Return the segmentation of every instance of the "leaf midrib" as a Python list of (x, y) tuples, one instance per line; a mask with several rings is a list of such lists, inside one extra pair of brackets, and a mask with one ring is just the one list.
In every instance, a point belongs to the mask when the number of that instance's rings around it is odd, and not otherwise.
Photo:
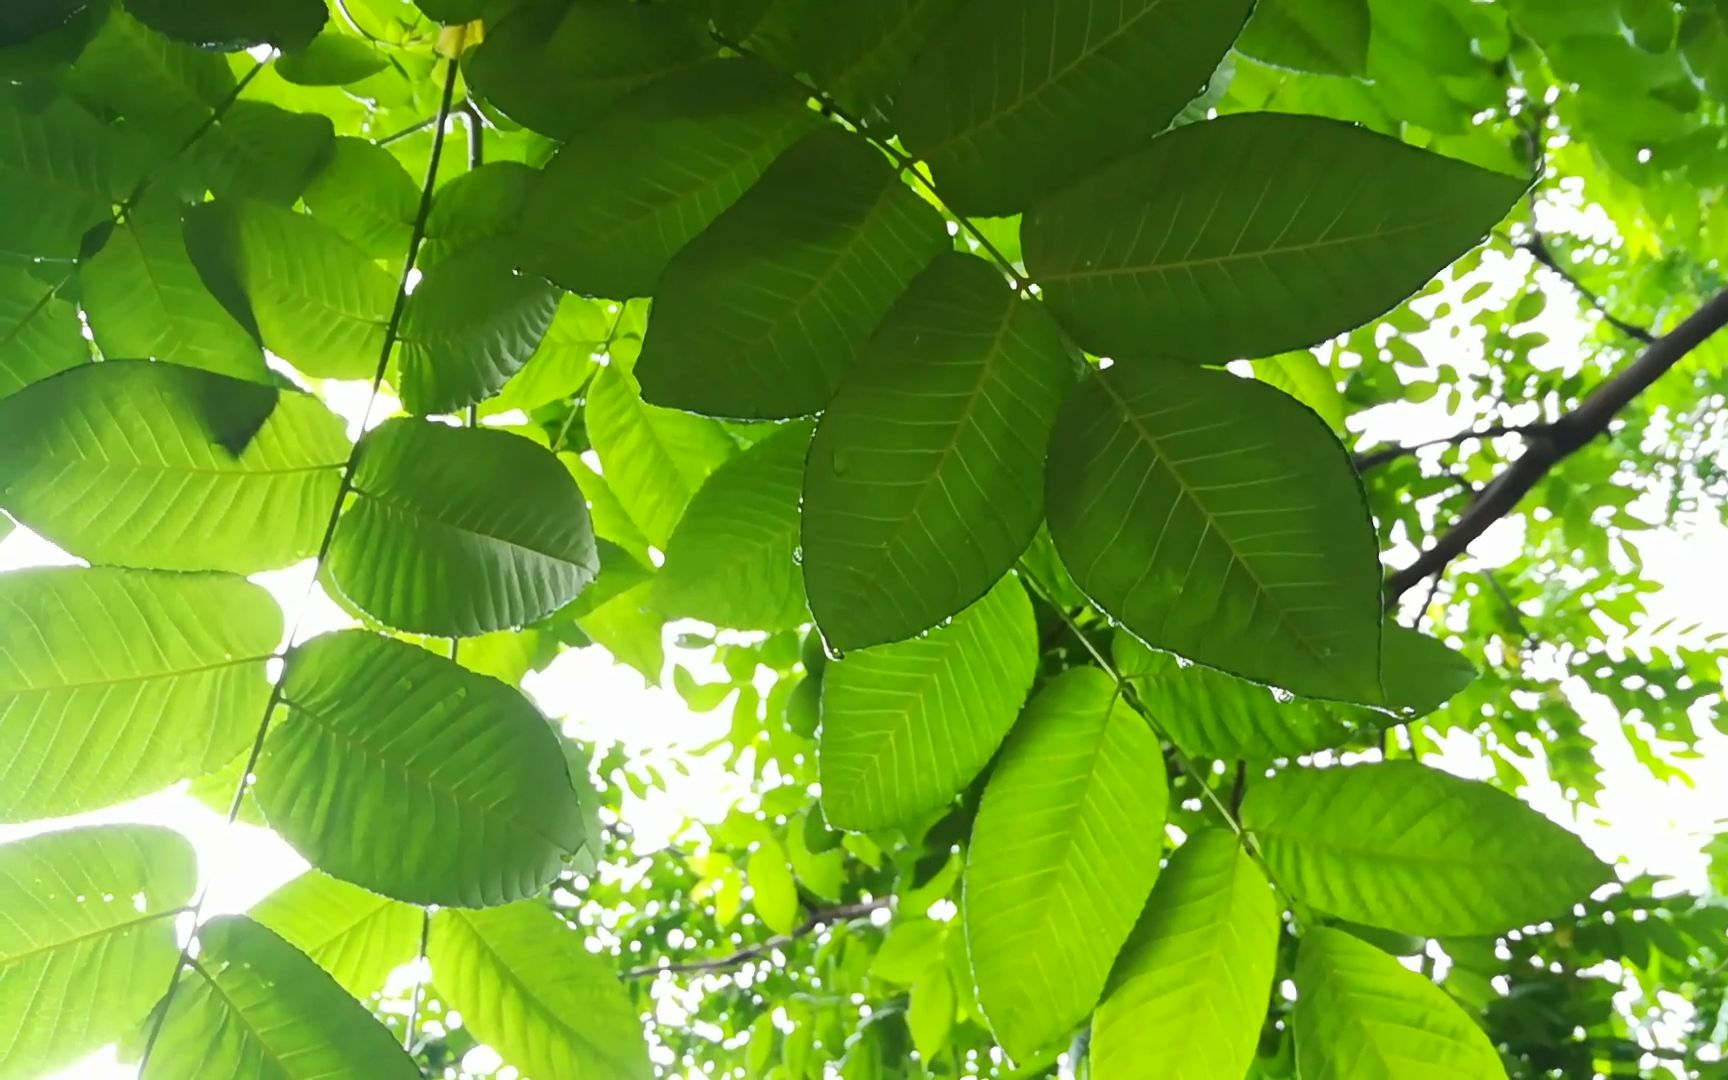
[(273, 652), (187, 667), (44, 685), (16, 687), (0, 685), (0, 698), (73, 691), (131, 683), (173, 679), (266, 661), (275, 657)]

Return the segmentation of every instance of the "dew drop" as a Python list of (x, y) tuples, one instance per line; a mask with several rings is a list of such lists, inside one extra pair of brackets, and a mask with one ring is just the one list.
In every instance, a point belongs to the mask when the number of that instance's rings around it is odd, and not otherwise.
[(831, 463), (833, 471), (835, 475), (844, 475), (847, 471), (849, 463), (843, 451), (836, 450), (833, 454)]
[(802, 547), (799, 544), (794, 550), (792, 554), (792, 558), (795, 564), (802, 565), (804, 558)]

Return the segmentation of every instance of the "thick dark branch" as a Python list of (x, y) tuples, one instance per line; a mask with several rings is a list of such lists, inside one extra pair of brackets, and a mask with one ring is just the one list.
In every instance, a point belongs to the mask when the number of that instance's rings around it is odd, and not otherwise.
[(1531, 436), (1545, 434), (1549, 426), (1545, 422), (1519, 425), (1499, 424), (1476, 430), (1463, 431), (1444, 437), (1407, 445), (1397, 445), (1378, 448), (1355, 456), (1354, 463), (1358, 472), (1364, 472), (1406, 456), (1410, 456), (1425, 448), (1443, 445), (1457, 445), (1472, 439), (1485, 439), (1512, 434)]
[(1603, 317), (1605, 321), (1627, 336), (1647, 345), (1654, 343), (1656, 339), (1651, 331), (1618, 318), (1609, 309), (1605, 300), (1587, 287), (1565, 266), (1558, 261), (1540, 234), (1532, 233), (1529, 239), (1518, 245), (1540, 263), (1561, 278)]
[(671, 963), (628, 969), (623, 975), (631, 978), (656, 976), (662, 973), (709, 973), (731, 970), (832, 923), (866, 916), (875, 911), (888, 908), (892, 902), (892, 897), (876, 899), (818, 910), (789, 934), (777, 935), (759, 944), (742, 949), (725, 957), (681, 963)]
[(1444, 534), (1411, 565), (1390, 575), (1385, 596), (1389, 606), (1426, 577), (1441, 571), (1494, 523), (1512, 511), (1522, 499), (1556, 464), (1604, 432), (1624, 407), (1710, 336), (1728, 324), (1728, 289), (1714, 296), (1673, 331), (1651, 343), (1639, 357), (1594, 390), (1578, 407), (1549, 426), (1541, 436), (1532, 438), (1525, 452), (1490, 483), (1450, 530)]

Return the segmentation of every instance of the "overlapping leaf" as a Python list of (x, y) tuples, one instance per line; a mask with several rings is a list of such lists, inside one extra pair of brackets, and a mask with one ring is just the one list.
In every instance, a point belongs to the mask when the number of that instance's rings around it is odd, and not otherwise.
[(1024, 588), (1011, 576), (947, 624), (920, 638), (851, 653), (828, 667), (823, 675), (819, 756), (823, 808), (829, 821), (842, 828), (866, 830), (909, 824), (949, 802), (975, 778), (998, 748), (1025, 700), (1037, 663), (1036, 625)]
[(186, 211), (186, 245), (208, 288), (271, 351), (309, 375), (322, 378), (369, 378), (376, 371), (382, 350), (385, 328), (397, 286), (382, 268), (338, 232), (310, 216), (252, 200), (203, 203)]
[(128, 195), (139, 176), (140, 162), (130, 143), (69, 100), (58, 97), (45, 104), (27, 99), (22, 89), (0, 86), (0, 252), (23, 256), (68, 259), (78, 255), (84, 235), (91, 228), (110, 219), (111, 205)]
[(285, 1080), (409, 1080), (421, 1074), (411, 1058), (397, 1045), (391, 1033), (304, 954), (258, 923), (239, 915), (211, 919), (199, 931), (199, 952), (172, 999), (159, 1038), (141, 1072), (141, 1080), (230, 1080), (237, 1077), (270, 1077)]
[(1089, 350), (1142, 364), (1156, 354), (1209, 363), (1312, 346), (1386, 312), (1482, 238), (1518, 198), (1526, 182), (1412, 147), (1335, 119), (1254, 112), (1176, 128), (1147, 147), (1041, 202), (1025, 216), (1024, 239), (1026, 264), (1065, 327)]
[(828, 125), (808, 135), (780, 157), (744, 196), (672, 259), (661, 280), (636, 374), (648, 402), (712, 415), (747, 418), (786, 418), (814, 413), (826, 406), (841, 378), (880, 319), (915, 276), (949, 242), (940, 217), (901, 182), (881, 154), (854, 135)]
[(555, 735), (533, 707), (516, 691), (415, 646), (356, 630), (317, 637), (290, 655), (281, 688), (289, 712), (275, 723), (259, 766), (256, 795), (271, 825), (321, 870), (381, 894), (414, 903), (469, 906), (504, 904), (534, 894), (556, 876), (565, 857), (583, 844), (580, 810)]
[(1386, 954), (1338, 929), (1316, 928), (1304, 935), (1298, 955), (1296, 978), (1299, 993), (1293, 1024), (1298, 1069), (1304, 1080), (1505, 1080), (1506, 1070), (1483, 1030), (1447, 993)]
[(1260, 0), (1237, 46), (1243, 53), (1269, 63), (1303, 71), (1350, 76), (1365, 75), (1372, 19), (1367, 0)]
[(1321, 910), (1368, 925), (1419, 935), (1467, 935), (1500, 933), (1559, 914), (1611, 878), (1611, 873), (1576, 837), (1503, 791), (1407, 761), (1343, 768), (1288, 771), (1250, 786), (1242, 807), (1242, 825), (1253, 833), (1275, 880), (1293, 896)]
[(416, 957), (424, 914), (419, 908), (376, 894), (311, 869), (270, 894), (252, 909), (249, 916), (304, 953), (354, 997), (364, 1000), (383, 989), (389, 973)]
[(1093, 1066), (1102, 1076), (1179, 1080), (1240, 1080), (1253, 1061), (1276, 966), (1280, 915), (1267, 882), (1236, 836), (1217, 829), (1191, 835), (1169, 862), (1112, 973), (1109, 988), (1094, 1020), (1091, 1050)]
[(427, 272), (453, 254), (483, 243), (506, 240), (512, 250), (526, 246), (527, 237), (519, 235), (521, 217), (531, 189), (539, 172), (518, 161), (487, 162), (449, 181), (437, 191), (426, 226), (426, 238), (415, 265)]
[(921, 51), (949, 25), (966, 0), (877, 0), (873, 3), (836, 5), (817, 0), (795, 0), (771, 6), (766, 18), (753, 29), (750, 42), (787, 70), (807, 71), (818, 86), (851, 113), (874, 120)]
[(332, 120), (322, 115), (291, 111), (270, 104), (241, 100), (228, 106), (212, 129), (202, 135), (188, 152), (199, 168), (199, 174), (215, 196), (224, 199), (256, 199), (280, 206), (290, 206), (302, 193), (311, 179), (331, 160), (335, 147)]
[(290, 50), (303, 48), (315, 37), (329, 16), (325, 5), (315, 0), (129, 0), (126, 7), (140, 20), (169, 37), (201, 47), (229, 51), (267, 44)]
[(998, 762), (984, 794), (967, 857), (963, 912), (981, 1006), (1002, 1048), (1018, 1060), (1063, 1037), (1092, 1011), (1118, 952), (1133, 927), (1158, 874), (1168, 794), (1162, 753), (1152, 729), (1124, 703), (1114, 682), (1097, 669), (1078, 668), (1050, 681), (1031, 703)]
[(332, 510), (349, 446), (340, 420), (315, 398), (171, 364), (110, 360), (76, 367), (0, 401), (0, 507), (65, 550), (93, 562), (187, 570), (210, 569), (246, 573), (285, 566), (315, 553)]
[(1143, 641), (1207, 665), (1310, 696), (1379, 702), (1380, 574), (1376, 538), (1361, 489), (1342, 446), (1313, 413), (1272, 388), (1227, 374), (1177, 365), (1153, 366), (1123, 362), (1086, 380), (1065, 404), (1051, 439), (1046, 496), (1051, 532), (1069, 572), (1088, 595)]
[(217, 574), (181, 574), (98, 567), (25, 569), (0, 576), (0, 745), (0, 821), (65, 815), (125, 801), (222, 766), (250, 742), (269, 692), (264, 668), (282, 636), (282, 619), (268, 592), (242, 579)]
[(509, 253), (493, 246), (477, 246), (445, 259), (427, 271), (406, 303), (401, 331), (400, 390), (405, 408), (416, 414), (452, 413), (496, 394), (536, 351), (554, 319), (560, 292), (543, 279), (514, 271)]
[(487, 911), (440, 911), (433, 919), (428, 953), (441, 997), (462, 1014), (466, 1026), (524, 1072), (536, 1076), (578, 1075), (633, 1080), (653, 1076), (636, 1009), (617, 981), (611, 966), (584, 949), (581, 935), (544, 905), (527, 902)]
[(554, 457), (527, 439), (501, 431), (459, 428), (407, 419), (388, 421), (363, 438), (353, 481), (354, 502), (340, 521), (329, 552), (328, 570), (337, 587), (357, 606), (390, 627), (419, 633), (470, 636), (534, 623), (570, 602), (598, 573), (598, 561), (586, 508), (572, 477)]
[(1036, 197), (1080, 176), (1162, 129), (1205, 82), (1247, 20), (1251, 0), (1219, 0), (1203, 4), (1142, 0), (1107, 5), (1083, 0), (1013, 0), (1009, 3), (972, 3), (963, 8), (937, 43), (920, 57), (897, 95), (892, 120), (910, 150), (928, 162), (947, 203), (959, 213), (1006, 216), (1024, 210)]
[(56, 295), (55, 286), (20, 266), (0, 266), (0, 397), (90, 359), (90, 350), (81, 332), (77, 309), (70, 302)]
[(799, 490), (811, 429), (807, 421), (788, 425), (722, 464), (693, 497), (669, 542), (663, 571), (656, 576), (655, 604), (670, 617), (688, 617), (735, 629), (778, 630), (795, 628), (807, 620), (804, 587), (797, 562), (799, 546)]
[(1040, 304), (1019, 300), (992, 266), (969, 255), (947, 252), (928, 267), (888, 313), (819, 422), (804, 483), (803, 568), (813, 611), (826, 639), (837, 648), (850, 649), (908, 638), (931, 627), (976, 599), (1008, 570), (1030, 542), (1043, 518), (1042, 481), (1046, 439), (1072, 375), (1060, 332)]
[(155, 826), (125, 825), (82, 828), (44, 834), (0, 847), (0, 894), (6, 898), (5, 918), (0, 920), (0, 1072), (9, 1077), (37, 1076), (57, 1070), (87, 1052), (129, 1033), (157, 999), (178, 953), (172, 916), (189, 901), (197, 880), (193, 850), (177, 833)]
[(399, 261), (406, 255), (419, 197), (417, 185), (397, 159), (386, 149), (359, 138), (346, 136), (336, 139), (329, 163), (310, 181), (303, 195), (304, 203), (315, 219), (325, 222), (371, 257)]
[(127, 122), (154, 136), (159, 146), (158, 159), (180, 144), (211, 117), (214, 109), (234, 91), (236, 79), (223, 56), (173, 41), (143, 25), (118, 4), (109, 4), (95, 36), (80, 52), (68, 76), (80, 94), (125, 118)]
[(623, 299), (650, 294), (670, 258), (736, 200), (786, 147), (819, 122), (796, 83), (751, 57), (706, 60), (645, 86), (567, 142), (537, 178), (525, 209), (523, 232), (534, 253), (532, 265), (564, 287), (582, 293)]

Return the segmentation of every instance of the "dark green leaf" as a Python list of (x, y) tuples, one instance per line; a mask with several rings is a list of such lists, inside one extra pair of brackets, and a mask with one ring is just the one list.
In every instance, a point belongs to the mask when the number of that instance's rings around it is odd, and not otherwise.
[(362, 40), (345, 33), (325, 29), (302, 49), (283, 55), (276, 60), (274, 67), (276, 73), (288, 82), (306, 86), (337, 86), (359, 81), (388, 67), (390, 62), (384, 55)]
[(655, 604), (670, 617), (687, 617), (734, 629), (771, 631), (795, 628), (808, 620), (798, 562), (799, 488), (811, 431), (809, 423), (793, 423), (720, 465), (691, 500), (667, 546), (664, 570), (656, 577)]
[(653, 1075), (635, 1006), (615, 978), (611, 962), (596, 958), (583, 945), (583, 936), (542, 904), (526, 902), (490, 911), (440, 911), (433, 919), (428, 955), (437, 974), (439, 993), (474, 1032), (528, 1074), (550, 1078), (567, 1075), (622, 1080), (645, 1080)]
[(330, 160), (308, 185), (302, 198), (312, 216), (328, 225), (372, 257), (399, 262), (405, 257), (419, 201), (419, 187), (391, 152), (360, 138), (338, 137)]
[(1388, 623), (1382, 642), (1382, 676), (1387, 704), (1404, 713), (1422, 715), (1435, 711), (1472, 682), (1476, 673), (1469, 660), (1439, 641), (1400, 626)]
[(304, 48), (319, 33), (329, 16), (325, 4), (318, 0), (127, 0), (126, 7), (142, 22), (169, 37), (197, 46), (227, 52), (268, 44), (289, 51)]
[(720, 417), (781, 418), (809, 414), (823, 409), (867, 338), (900, 293), (948, 240), (939, 216), (900, 181), (884, 157), (855, 135), (827, 126), (807, 136), (774, 162), (752, 189), (671, 260), (657, 293), (637, 374), (647, 401)]
[(978, 775), (1011, 728), (1031, 686), (1037, 660), (1036, 628), (1025, 590), (1011, 575), (947, 624), (918, 639), (857, 651), (828, 666), (821, 679), (821, 736), (818, 760), (824, 812), (836, 827), (869, 830), (911, 824), (946, 805)]
[(0, 252), (67, 260), (78, 255), (86, 231), (110, 218), (111, 206), (129, 194), (139, 175), (139, 163), (129, 142), (68, 100), (59, 97), (43, 107), (32, 104), (17, 88), (0, 87)]
[(514, 121), (553, 137), (568, 138), (637, 87), (713, 53), (715, 49), (699, 20), (685, 7), (672, 4), (627, 4), (596, 0), (528, 0), (494, 26), (489, 26), (483, 44), (467, 59), (466, 72), (475, 89)]
[(184, 570), (224, 570), (243, 574), (286, 566), (315, 553), (335, 503), (340, 473), (350, 449), (341, 421), (315, 398), (175, 365), (135, 361), (112, 361), (73, 368), (0, 401), (0, 505), (24, 524), (74, 555), (95, 562)]
[(315, 638), (290, 654), (281, 685), (288, 713), (276, 721), (259, 764), (256, 795), (272, 827), (321, 870), (374, 891), (413, 903), (467, 906), (497, 905), (533, 895), (556, 877), (565, 857), (583, 844), (579, 807), (555, 735), (534, 708), (515, 690), (410, 644), (358, 631), (346, 631)]
[(1295, 115), (1245, 114), (1185, 126), (1036, 206), (1025, 218), (1025, 262), (1057, 314), (1083, 347), (1139, 363), (1160, 354), (1208, 363), (1309, 347), (1384, 313), (1481, 239), (1518, 198), (1526, 182), (1421, 150), (1336, 120)]
[(353, 482), (355, 501), (339, 523), (328, 557), (329, 575), (346, 598), (389, 627), (418, 633), (469, 636), (535, 623), (569, 603), (599, 572), (593, 537), (584, 502), (571, 476), (554, 457), (530, 441), (502, 431), (460, 428), (408, 419), (394, 419), (369, 433), (362, 441)]
[(135, 209), (94, 257), (86, 261), (81, 277), (83, 305), (95, 340), (107, 358), (157, 359), (252, 381), (267, 381), (269, 376), (259, 344), (209, 292), (186, 251), (177, 206), (153, 200)]
[(255, 199), (282, 206), (290, 205), (301, 195), (314, 175), (324, 168), (334, 151), (334, 127), (328, 117), (285, 110), (269, 104), (242, 100), (232, 103), (215, 126), (195, 143), (191, 152), (210, 191), (221, 199)]
[(0, 847), (0, 895), (6, 896), (6, 918), (0, 921), (0, 1057), (8, 1076), (40, 1076), (71, 1064), (81, 1055), (127, 1034), (147, 1014), (178, 954), (172, 916), (190, 900), (198, 879), (191, 846), (175, 832), (154, 826), (120, 825), (80, 828), (44, 834)]
[(213, 109), (233, 93), (236, 80), (224, 57), (172, 41), (138, 22), (118, 3), (110, 2), (100, 30), (79, 56), (70, 78), (81, 94), (123, 117), (154, 138), (157, 160), (165, 158), (213, 115)]
[(870, 118), (898, 88), (915, 58), (933, 38), (949, 25), (966, 0), (873, 0), (869, 3), (831, 3), (815, 0), (791, 5), (794, 10), (773, 52), (786, 58), (791, 69), (809, 72), (815, 83), (848, 111)]
[(371, 378), (379, 363), (386, 324), (396, 291), (396, 282), (365, 253), (329, 226), (309, 216), (259, 202), (209, 202), (189, 209), (185, 214), (186, 245), (207, 286), (248, 328), (255, 326), (264, 346), (307, 374), (319, 378)]
[(804, 484), (804, 575), (818, 623), (830, 645), (845, 650), (907, 638), (940, 622), (983, 594), (1025, 551), (1043, 518), (1042, 476), (1049, 431), (1072, 377), (1060, 332), (1040, 304), (1019, 300), (995, 267), (969, 255), (945, 253), (920, 274), (883, 320), (818, 425)]
[(1275, 880), (1290, 894), (1323, 911), (1375, 927), (1428, 936), (1494, 934), (1558, 915), (1613, 876), (1578, 838), (1501, 790), (1409, 762), (1287, 772), (1251, 784), (1242, 807), (1242, 824), (1253, 833)]
[(420, 1072), (389, 1031), (305, 955), (256, 922), (241, 916), (221, 916), (206, 923), (198, 932), (200, 948), (196, 961), (179, 977), (186, 982), (174, 996), (141, 1080), (212, 1080), (254, 1076), (298, 1080), (413, 1080)]
[(269, 692), (264, 669), (282, 634), (282, 618), (268, 592), (240, 578), (211, 574), (182, 574), (94, 567), (22, 569), (0, 577), (0, 743), (9, 748), (0, 762), (0, 820), (16, 821), (69, 814), (118, 803), (222, 766), (251, 741)]
[(0, 264), (0, 398), (55, 373), (91, 360), (89, 344), (83, 338), (76, 307), (56, 294), (54, 287), (22, 267)]
[(1308, 931), (1299, 949), (1296, 976), (1299, 995), (1294, 1017), (1297, 1065), (1304, 1080), (1504, 1080), (1506, 1072), (1495, 1049), (1476, 1022), (1447, 993), (1387, 955), (1339, 930), (1319, 928)]
[(1025, 209), (1036, 197), (1080, 177), (1163, 128), (1206, 81), (1247, 19), (1252, 0), (1218, 0), (1200, 5), (1141, 0), (1102, 5), (1085, 0), (1011, 0), (1007, 3), (974, 2), (962, 9), (939, 42), (921, 55), (897, 96), (893, 119), (909, 150), (929, 163), (945, 201), (958, 213), (1007, 216)]
[(527, 247), (519, 232), (523, 210), (539, 172), (518, 161), (490, 162), (459, 176), (437, 191), (427, 223), (426, 239), (417, 261), (417, 267), (426, 272), (451, 255), (483, 242), (502, 240)]
[(483, 244), (458, 253), (428, 269), (407, 301), (401, 330), (400, 389), (405, 409), (416, 414), (451, 413), (496, 394), (535, 352), (551, 324), (559, 302), (559, 291), (541, 278), (515, 272), (503, 251)]
[(1091, 1061), (1100, 1076), (1151, 1076), (1198, 1080), (1241, 1080), (1253, 1060), (1277, 963), (1280, 912), (1266, 879), (1235, 835), (1215, 828), (1192, 835), (1170, 860), (1116, 965), (1092, 1026)]
[(416, 958), (424, 915), (420, 909), (367, 891), (311, 869), (270, 894), (252, 909), (250, 916), (307, 955), (352, 995), (363, 1001), (383, 989), (390, 972)]
[(1337, 75), (1365, 75), (1371, 25), (1371, 17), (1367, 0), (1260, 0), (1236, 47), (1241, 51), (1265, 62), (1298, 70)]
[(782, 151), (820, 121), (796, 83), (751, 57), (706, 60), (647, 85), (572, 138), (537, 178), (525, 209), (523, 231), (532, 252), (531, 265), (567, 289), (621, 299), (651, 294), (670, 258), (749, 188)]
[(1095, 602), (1148, 644), (1220, 669), (1309, 696), (1379, 702), (1380, 572), (1374, 529), (1347, 454), (1315, 414), (1269, 386), (1221, 372), (1174, 365), (1123, 362), (1084, 381), (1064, 406), (1052, 438), (1046, 496), (1052, 536), (1073, 578)]
[(1168, 798), (1162, 752), (1152, 728), (1123, 701), (1116, 683), (1095, 668), (1076, 668), (1052, 681), (1034, 698), (1005, 748), (986, 788), (967, 857), (963, 913), (982, 1009), (1003, 1049), (1018, 1061), (1063, 1038), (1092, 1011), (1118, 952), (1131, 931), (1158, 874)]

